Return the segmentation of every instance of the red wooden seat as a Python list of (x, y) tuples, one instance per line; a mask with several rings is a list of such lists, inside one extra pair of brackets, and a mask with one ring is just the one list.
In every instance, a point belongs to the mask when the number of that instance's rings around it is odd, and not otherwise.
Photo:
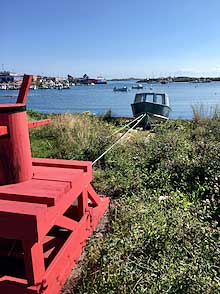
[(16, 104), (0, 105), (0, 153), (0, 294), (58, 294), (84, 248), (86, 240), (89, 237), (107, 208), (110, 199), (97, 195), (91, 185), (92, 177), (92, 162), (49, 159), (32, 159), (31, 156), (28, 129), (39, 125), (46, 124), (50, 120), (28, 123), (27, 121), (25, 101), (31, 81), (31, 76), (25, 76)]

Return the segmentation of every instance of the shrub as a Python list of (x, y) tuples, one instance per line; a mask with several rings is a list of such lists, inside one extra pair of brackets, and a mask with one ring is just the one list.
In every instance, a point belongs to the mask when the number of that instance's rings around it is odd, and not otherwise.
[[(95, 179), (94, 184), (98, 192), (112, 196), (109, 222), (104, 232), (97, 231), (89, 241), (80, 279), (76, 282), (63, 293), (106, 294), (154, 293), (219, 293), (220, 281), (220, 271), (219, 267), (220, 249), (219, 223), (220, 219), (219, 191), (220, 185), (220, 120), (216, 117), (212, 119), (196, 119), (192, 121), (170, 121), (155, 128), (153, 133), (137, 131), (106, 155), (101, 164), (96, 166), (94, 171)], [(36, 142), (41, 143), (40, 148), (34, 152), (52, 157), (71, 159), (88, 159), (93, 160), (105, 150), (116, 138), (108, 136), (115, 131), (115, 126), (96, 117), (85, 115), (66, 115), (56, 116), (52, 125), (31, 131), (32, 148), (35, 148)]]

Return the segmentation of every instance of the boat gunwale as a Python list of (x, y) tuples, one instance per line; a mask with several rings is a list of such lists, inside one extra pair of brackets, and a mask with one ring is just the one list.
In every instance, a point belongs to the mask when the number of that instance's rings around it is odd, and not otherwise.
[(169, 105), (165, 104), (158, 103), (156, 102), (143, 101), (141, 102), (132, 103), (131, 106), (133, 105), (142, 104), (146, 104), (144, 103), (154, 105), (158, 105), (169, 108), (172, 112), (172, 110), (171, 107)]

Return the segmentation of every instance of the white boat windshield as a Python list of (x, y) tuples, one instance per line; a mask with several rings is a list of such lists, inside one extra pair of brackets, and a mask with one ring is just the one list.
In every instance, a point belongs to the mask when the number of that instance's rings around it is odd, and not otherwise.
[(168, 94), (148, 93), (140, 93), (136, 94), (134, 103), (149, 102), (157, 103), (159, 104), (163, 104), (169, 106), (169, 99), (167, 95)]

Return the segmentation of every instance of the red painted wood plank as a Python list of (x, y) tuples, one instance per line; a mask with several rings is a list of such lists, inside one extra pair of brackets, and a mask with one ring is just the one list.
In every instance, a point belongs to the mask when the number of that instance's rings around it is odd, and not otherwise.
[(77, 169), (81, 169), (85, 172), (87, 172), (91, 173), (92, 171), (92, 162), (88, 161), (69, 160), (55, 159), (34, 158), (33, 158), (33, 162), (32, 160), (34, 166), (44, 166), (53, 167), (66, 168)]
[(56, 221), (56, 225), (66, 229), (69, 230), (73, 231), (77, 226), (78, 224), (78, 222), (71, 219), (62, 215), (58, 217)]
[(28, 93), (32, 80), (33, 76), (31, 75), (24, 75), (23, 77), (23, 81), (21, 86), (17, 100), (17, 103), (22, 103), (26, 104), (26, 101)]
[(83, 189), (90, 183), (90, 179), (86, 176), (83, 177), (83, 178), (74, 185), (74, 189), (71, 189), (65, 196), (62, 201), (59, 202), (59, 205), (50, 207), (48, 210), (47, 218), (47, 222), (44, 227), (44, 234), (48, 234), (47, 233), (53, 225), (56, 225), (56, 221), (59, 216), (59, 215), (63, 215), (70, 206), (77, 198), (80, 194)]
[(27, 280), (14, 277), (6, 276), (2, 276), (4, 277), (0, 277), (0, 293), (3, 294), (38, 294), (40, 289), (40, 286), (41, 285), (28, 287)]
[(78, 217), (81, 218), (88, 209), (88, 193), (87, 189), (84, 189), (78, 198)]
[(0, 126), (0, 136), (3, 136), (8, 134), (8, 130), (7, 126)]
[(28, 126), (29, 130), (30, 128), (34, 128), (48, 124), (52, 123), (51, 122), (51, 119), (43, 119), (45, 120), (34, 121), (28, 122)]
[[(81, 220), (77, 228), (69, 237), (53, 261), (48, 268), (46, 272), (46, 279), (49, 287), (45, 290), (45, 294), (58, 294), (61, 286), (63, 286), (77, 260), (80, 256), (84, 248), (86, 240), (91, 234), (95, 228), (108, 206), (109, 201), (108, 197), (101, 200), (100, 205), (95, 208), (90, 209), (90, 213), (85, 214)], [(88, 218), (89, 214), (93, 215), (93, 220), (90, 224), (90, 218)], [(53, 279), (55, 275), (56, 279)]]
[(22, 203), (18, 201), (17, 202), (13, 202), (5, 200), (0, 200), (0, 215), (2, 212), (7, 213), (18, 214), (23, 215), (27, 215), (35, 218), (36, 216), (40, 216), (47, 211), (47, 207), (46, 205), (27, 203)]
[(5, 109), (10, 108), (11, 109), (21, 107), (26, 105), (22, 103), (14, 103), (12, 104), (0, 104), (0, 108), (3, 109), (1, 108)]
[(59, 167), (33, 166), (33, 170), (34, 174), (33, 175), (33, 179), (39, 179), (50, 180), (67, 182), (71, 182), (74, 180), (76, 176), (78, 176), (82, 177), (83, 173), (83, 170), (78, 169), (64, 168), (60, 169)]
[(54, 206), (71, 188), (71, 184), (67, 182), (60, 182), (45, 180), (38, 180), (34, 179), (32, 180), (16, 184), (0, 186), (0, 199), (4, 199), (13, 201), (17, 201), (33, 203), (47, 204), (49, 206)]
[(42, 227), (45, 222), (47, 209), (47, 205), (25, 203), (14, 201), (15, 202), (4, 200), (0, 200), (0, 237), (4, 238), (13, 239), (28, 240), (37, 241), (39, 237)]
[(44, 276), (45, 270), (44, 260), (43, 249), (42, 244), (39, 242), (35, 243), (29, 242), (25, 240), (25, 241), (21, 242), (23, 243), (24, 257), (25, 267), (28, 283), (30, 285), (34, 285), (41, 284)]
[(74, 189), (75, 189), (77, 183), (82, 182), (82, 179), (86, 176), (87, 176), (82, 170), (78, 169), (70, 169), (64, 168), (60, 169), (56, 167), (47, 167), (37, 166), (33, 166), (34, 176), (33, 174), (33, 179), (40, 180), (46, 180), (60, 182), (64, 182), (69, 183), (70, 187)]
[(98, 205), (99, 205), (100, 201), (100, 198), (95, 191), (91, 185), (89, 185), (88, 188), (88, 197), (92, 202), (93, 204)]

